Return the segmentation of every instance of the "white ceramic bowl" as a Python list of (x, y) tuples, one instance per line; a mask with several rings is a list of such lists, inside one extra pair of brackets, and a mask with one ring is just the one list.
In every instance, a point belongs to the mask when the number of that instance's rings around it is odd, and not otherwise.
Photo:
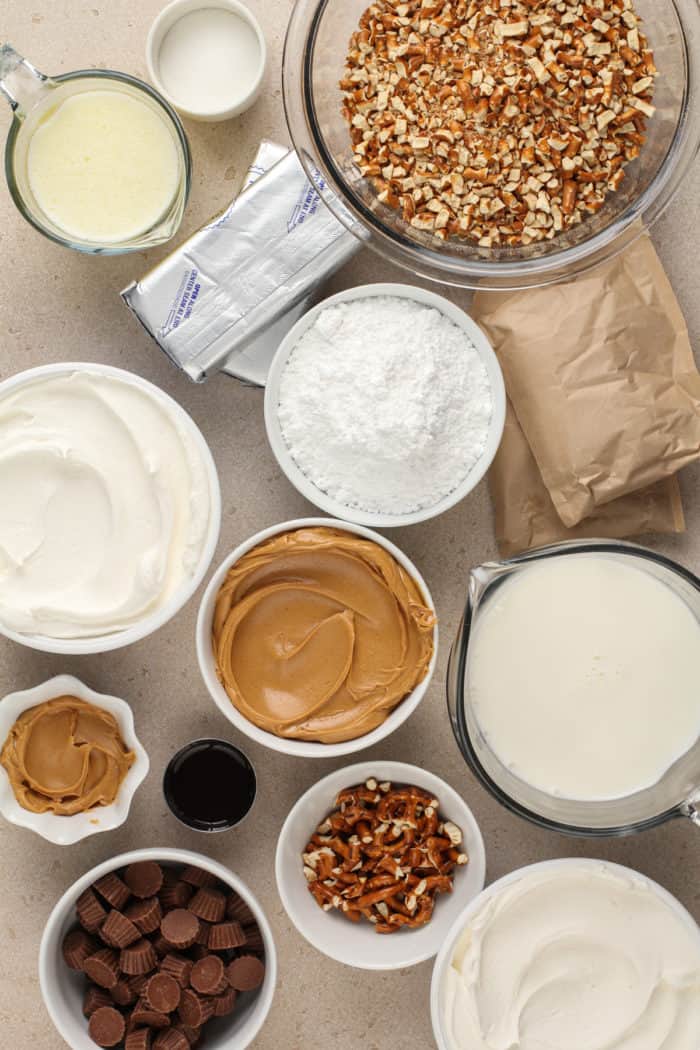
[(49, 653), (80, 655), (96, 654), (124, 647), (140, 640), (153, 633), (173, 618), (189, 600), (198, 588), (211, 563), (218, 540), (221, 521), (221, 497), (217, 470), (210, 450), (201, 432), (193, 420), (177, 402), (158, 387), (134, 373), (98, 363), (80, 362), (65, 362), (35, 367), (12, 376), (0, 383), (0, 399), (24, 385), (42, 378), (75, 372), (93, 373), (134, 385), (161, 405), (188, 435), (198, 451), (208, 479), (210, 502), (210, 518), (198, 564), (192, 576), (186, 579), (164, 605), (137, 623), (120, 631), (91, 637), (68, 639), (17, 632), (0, 622), (0, 633), (11, 640), (27, 647)]
[[(505, 389), (501, 369), (491, 344), (477, 324), (460, 308), (442, 296), (419, 287), (389, 283), (360, 286), (345, 290), (326, 299), (310, 310), (292, 327), (282, 342), (274, 358), (268, 375), (265, 392), (265, 420), (268, 440), (279, 465), (289, 480), (304, 497), (320, 508), (333, 516), (375, 528), (399, 527), (414, 524), (431, 519), (445, 512), (466, 497), (483, 478), (491, 464), (501, 442), (505, 421)], [(322, 311), (334, 304), (379, 296), (393, 296), (434, 307), (465, 332), (478, 351), (489, 377), (493, 400), (493, 412), (484, 451), (470, 472), (453, 491), (432, 506), (407, 514), (381, 514), (368, 512), (342, 504), (317, 487), (300, 469), (291, 456), (281, 429), (278, 413), (280, 381), (289, 356), (301, 338)]]
[(17, 802), (4, 767), (0, 767), (0, 814), (11, 823), (31, 830), (56, 845), (71, 845), (91, 835), (115, 829), (126, 821), (134, 794), (149, 772), (149, 758), (135, 734), (133, 715), (130, 707), (124, 700), (96, 692), (73, 676), (60, 675), (32, 688), (10, 694), (0, 701), (0, 750), (14, 723), (23, 712), (44, 702), (65, 695), (75, 696), (109, 712), (116, 718), (123, 740), (136, 757), (123, 782), (114, 803), (70, 816), (62, 816), (51, 813), (33, 813), (25, 809)]
[[(481, 832), (467, 803), (445, 781), (424, 769), (399, 762), (377, 760), (364, 762), (337, 770), (316, 783), (299, 799), (290, 812), (280, 833), (276, 855), (276, 875), (278, 890), (287, 913), (299, 932), (318, 950), (338, 962), (366, 970), (393, 970), (415, 965), (432, 957), (437, 953), (457, 918), (483, 888), (485, 877), (485, 853)], [(310, 893), (302, 869), (302, 853), (317, 827), (334, 808), (337, 794), (344, 789), (370, 779), (414, 786), (427, 790), (439, 800), (441, 816), (454, 822), (463, 832), (463, 848), (470, 858), (467, 867), (456, 869), (453, 893), (438, 896), (432, 920), (426, 926), (412, 930), (402, 930), (390, 936), (377, 935), (369, 922), (351, 923), (334, 910), (324, 912)]]
[(277, 978), (277, 959), (271, 928), (259, 903), (246, 884), (236, 875), (220, 864), (198, 853), (162, 847), (137, 850), (112, 858), (92, 869), (75, 882), (63, 895), (53, 909), (46, 924), (39, 949), (39, 977), (43, 999), (55, 1027), (72, 1050), (95, 1050), (95, 1045), (88, 1035), (87, 1022), (82, 1013), (82, 1003), (86, 985), (85, 978), (67, 967), (62, 958), (61, 947), (64, 936), (75, 924), (75, 902), (82, 892), (103, 875), (134, 862), (154, 860), (165, 865), (195, 865), (211, 873), (238, 893), (251, 909), (261, 932), (265, 948), (266, 973), (261, 989), (241, 996), (237, 1010), (230, 1016), (211, 1021), (206, 1027), (206, 1046), (212, 1050), (243, 1050), (251, 1044), (260, 1030), (270, 1010)]
[(700, 959), (700, 929), (694, 919), (675, 897), (657, 883), (632, 869), (606, 861), (584, 858), (566, 858), (541, 862), (518, 869), (497, 880), (480, 893), (455, 920), (453, 926), (447, 933), (434, 965), (431, 986), (431, 1017), (434, 1036), (439, 1050), (453, 1050), (452, 1043), (448, 1041), (442, 1018), (445, 979), (458, 941), (475, 914), (483, 907), (486, 902), (511, 884), (532, 873), (571, 869), (599, 869), (603, 867), (623, 876), (633, 876), (644, 881), (653, 892), (681, 919), (698, 942), (698, 951)]
[(245, 554), (260, 543), (278, 534), (302, 528), (325, 527), (340, 529), (373, 541), (390, 553), (418, 584), (426, 604), (434, 611), (435, 607), (426, 583), (412, 562), (392, 543), (381, 535), (367, 528), (343, 521), (325, 518), (305, 518), (284, 522), (261, 531), (237, 547), (221, 564), (208, 584), (201, 602), (196, 629), (196, 649), (201, 674), (212, 698), (223, 715), (240, 731), (258, 743), (281, 753), (309, 758), (332, 758), (354, 753), (374, 745), (394, 732), (415, 710), (425, 694), (433, 674), (437, 658), (439, 630), (436, 623), (433, 638), (433, 654), (425, 677), (410, 694), (393, 709), (383, 723), (372, 731), (355, 739), (337, 743), (326, 743), (288, 739), (276, 736), (251, 723), (234, 705), (217, 677), (211, 635), (215, 605), (219, 591), (230, 568)]
[[(252, 106), (260, 95), (267, 63), (267, 51), (265, 38), (260, 24), (250, 9), (238, 0), (174, 0), (158, 14), (149, 31), (146, 46), (146, 61), (150, 79), (161, 95), (180, 113), (185, 117), (204, 122), (225, 121), (241, 114)], [(260, 60), (255, 77), (243, 87), (237, 97), (232, 97), (224, 108), (214, 110), (199, 109), (185, 105), (181, 99), (173, 96), (167, 89), (161, 77), (159, 58), (160, 48), (167, 33), (183, 16), (206, 9), (221, 9), (237, 15), (252, 28), (258, 41)]]

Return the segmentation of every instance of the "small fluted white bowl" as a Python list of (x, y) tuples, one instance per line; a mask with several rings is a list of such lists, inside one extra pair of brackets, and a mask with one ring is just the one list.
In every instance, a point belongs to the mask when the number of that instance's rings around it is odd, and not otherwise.
[[(363, 762), (337, 770), (316, 783), (297, 801), (285, 821), (278, 840), (275, 869), (278, 890), (287, 914), (300, 934), (318, 950), (338, 962), (361, 969), (383, 971), (413, 966), (434, 956), (440, 949), (453, 924), (472, 900), (479, 895), (484, 886), (486, 861), (482, 835), (470, 808), (457, 792), (442, 779), (420, 767), (392, 761), (377, 760)], [(439, 895), (431, 921), (425, 926), (385, 936), (377, 934), (369, 922), (352, 923), (334, 910), (324, 912), (309, 891), (303, 872), (302, 854), (315, 829), (335, 807), (336, 796), (343, 789), (365, 782), (370, 777), (395, 784), (416, 786), (429, 792), (439, 801), (441, 816), (457, 825), (463, 832), (463, 849), (469, 857), (469, 864), (455, 871), (453, 893)]]
[(49, 700), (66, 695), (74, 696), (110, 712), (115, 718), (126, 746), (136, 757), (123, 782), (113, 803), (69, 816), (62, 816), (51, 812), (34, 813), (23, 808), (16, 799), (6, 770), (0, 765), (0, 812), (5, 819), (14, 825), (28, 829), (57, 845), (71, 845), (91, 835), (115, 829), (126, 821), (134, 794), (149, 772), (149, 757), (135, 734), (133, 714), (125, 700), (96, 692), (73, 676), (63, 674), (55, 677), (32, 688), (10, 694), (0, 701), (0, 749), (4, 744), (14, 723), (23, 712)]
[(228, 1016), (212, 1020), (205, 1028), (206, 1046), (211, 1050), (243, 1050), (253, 1043), (270, 1010), (277, 980), (277, 963), (275, 946), (271, 929), (261, 905), (243, 880), (224, 866), (201, 854), (189, 851), (159, 847), (133, 851), (108, 860), (89, 871), (74, 883), (57, 902), (46, 924), (39, 949), (39, 976), (42, 995), (50, 1016), (57, 1030), (72, 1050), (95, 1050), (95, 1045), (88, 1035), (87, 1021), (82, 1012), (82, 1004), (87, 984), (84, 976), (69, 969), (63, 960), (61, 946), (66, 933), (76, 924), (75, 905), (80, 894), (103, 875), (136, 862), (155, 861), (165, 866), (196, 866), (210, 873), (240, 895), (253, 913), (263, 939), (266, 971), (262, 986), (253, 992), (241, 993), (236, 1011)]
[(389, 714), (383, 723), (372, 731), (354, 739), (337, 743), (327, 743), (289, 739), (277, 736), (260, 728), (246, 718), (234, 705), (217, 676), (212, 641), (212, 626), (218, 593), (231, 567), (253, 548), (273, 536), (303, 528), (325, 527), (338, 529), (372, 541), (389, 552), (417, 584), (427, 606), (435, 612), (433, 599), (423, 578), (414, 565), (397, 546), (375, 531), (349, 522), (325, 518), (305, 518), (284, 522), (261, 531), (240, 545), (222, 562), (207, 586), (200, 605), (196, 629), (196, 646), (200, 671), (210, 694), (220, 711), (236, 728), (255, 741), (271, 749), (285, 754), (308, 758), (332, 758), (354, 753), (374, 745), (394, 732), (415, 710), (425, 695), (435, 668), (438, 649), (438, 624), (433, 627), (433, 652), (426, 676)]

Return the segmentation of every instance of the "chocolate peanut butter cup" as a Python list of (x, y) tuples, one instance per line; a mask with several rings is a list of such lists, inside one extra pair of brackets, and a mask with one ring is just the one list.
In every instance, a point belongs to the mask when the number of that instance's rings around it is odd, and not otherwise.
[(243, 929), (245, 937), (245, 943), (247, 951), (256, 954), (260, 954), (264, 953), (264, 941), (258, 925), (245, 925)]
[(214, 997), (214, 1016), (220, 1017), (228, 1015), (234, 1011), (236, 1005), (238, 994), (234, 988), (228, 987), (224, 992)]
[(96, 985), (91, 985), (88, 988), (83, 1001), (83, 1015), (88, 1018), (99, 1008), (113, 1005), (113, 1000), (106, 990)]
[(219, 994), (225, 990), (228, 984), (224, 964), (221, 958), (215, 955), (208, 955), (194, 964), (190, 978), (190, 983), (193, 989), (203, 995), (211, 996)]
[(161, 905), (164, 911), (170, 910), (176, 908), (184, 908), (195, 892), (195, 887), (186, 881), (180, 881), (164, 886), (160, 894), (160, 899)]
[(144, 899), (156, 896), (163, 884), (163, 871), (160, 865), (153, 861), (144, 861), (131, 864), (124, 871), (124, 881), (134, 896), (140, 899)]
[(142, 998), (137, 1003), (131, 1015), (130, 1024), (131, 1028), (146, 1027), (160, 1029), (170, 1027), (171, 1021), (168, 1015), (154, 1009)]
[(74, 929), (67, 934), (62, 943), (62, 954), (67, 967), (77, 971), (82, 971), (84, 961), (98, 949), (94, 941), (84, 930)]
[(87, 888), (78, 898), (76, 902), (76, 911), (79, 923), (87, 931), (93, 933), (97, 932), (107, 916), (107, 912), (98, 899), (92, 888)]
[(100, 937), (109, 946), (122, 949), (140, 939), (141, 935), (139, 930), (130, 919), (120, 912), (113, 909), (108, 915), (100, 930)]
[(252, 955), (242, 955), (228, 964), (226, 971), (230, 986), (238, 991), (250, 991), (256, 989), (262, 984), (265, 973), (264, 963), (257, 957)]
[(105, 948), (98, 951), (86, 959), (83, 965), (83, 970), (92, 981), (99, 986), (108, 990), (115, 986), (119, 978), (120, 968), (118, 955), (111, 948)]
[(198, 918), (191, 910), (183, 909), (174, 909), (166, 914), (161, 921), (161, 934), (169, 944), (178, 949), (186, 949), (195, 943), (200, 927)]
[(221, 922), (225, 916), (226, 906), (226, 897), (222, 892), (211, 887), (201, 887), (187, 905), (188, 910), (205, 921), (211, 923)]
[(182, 1033), (190, 1046), (199, 1046), (205, 1036), (202, 1028), (192, 1028), (188, 1025), (184, 1024), (175, 1025), (178, 1031)]
[(209, 946), (211, 924), (200, 919), (200, 927), (195, 942), (195, 944), (208, 948)]
[(180, 1004), (178, 1008), (178, 1014), (184, 1025), (193, 1028), (199, 1028), (207, 1022), (213, 1014), (214, 1004), (212, 1000), (203, 998), (190, 988), (182, 991)]
[(170, 953), (162, 959), (160, 966), (160, 972), (170, 975), (177, 981), (181, 988), (185, 988), (189, 986), (191, 973), (193, 968), (193, 961), (175, 953)]
[(222, 923), (213, 925), (209, 932), (209, 937), (208, 946), (211, 951), (224, 951), (234, 949), (246, 944), (246, 935), (240, 923), (236, 921)]
[(244, 925), (253, 924), (255, 921), (254, 916), (247, 904), (242, 899), (238, 894), (232, 893), (227, 897), (226, 914), (228, 918), (236, 920)]
[(125, 912), (126, 917), (133, 923), (142, 934), (150, 934), (159, 929), (162, 913), (161, 903), (157, 895), (149, 898), (136, 901), (129, 905)]
[(124, 1046), (124, 1050), (151, 1050), (152, 1044), (152, 1034), (150, 1028), (138, 1028), (129, 1033), (126, 1037)]
[(126, 1007), (134, 1003), (137, 999), (137, 994), (131, 987), (128, 982), (127, 978), (121, 977), (116, 984), (110, 991), (110, 995), (113, 1001), (117, 1006)]
[(160, 958), (164, 957), (174, 949), (172, 943), (163, 936), (162, 932), (152, 934), (151, 938), (151, 942), (157, 954)]
[(195, 1028), (182, 1024), (174, 1026), (176, 1030), (182, 1032), (187, 1040), (190, 1047), (192, 1048), (197, 1046), (201, 1042), (203, 1037), (201, 1028)]
[(144, 997), (148, 1005), (158, 1012), (169, 1014), (176, 1009), (180, 1001), (182, 989), (177, 980), (172, 976), (166, 973), (161, 972), (152, 976), (146, 985)]
[(100, 1047), (106, 1048), (113, 1047), (122, 1041), (125, 1033), (125, 1020), (121, 1013), (113, 1007), (103, 1006), (96, 1010), (89, 1019), (88, 1032), (92, 1040)]
[(138, 999), (142, 997), (147, 982), (149, 978), (149, 974), (141, 974), (126, 976), (125, 978), (130, 988)]
[(190, 1044), (183, 1032), (173, 1028), (170, 1028), (159, 1033), (156, 1037), (153, 1044), (153, 1050), (190, 1050)]
[(93, 889), (116, 910), (121, 910), (129, 900), (131, 896), (131, 891), (116, 873), (112, 872), (102, 877), (94, 883)]
[(197, 888), (216, 885), (217, 879), (213, 874), (195, 866), (187, 866), (181, 871), (180, 880)]
[(143, 938), (126, 948), (122, 949), (119, 960), (119, 964), (123, 973), (130, 976), (149, 973), (157, 966), (157, 956), (153, 946), (147, 939)]

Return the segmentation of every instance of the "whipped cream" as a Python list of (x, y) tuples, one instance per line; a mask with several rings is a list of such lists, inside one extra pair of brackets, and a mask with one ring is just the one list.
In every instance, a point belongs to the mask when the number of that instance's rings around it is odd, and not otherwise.
[(594, 862), (580, 862), (553, 869), (533, 869), (493, 894), (469, 921), (455, 949), (441, 993), (443, 1026), (449, 1050), (696, 1050), (700, 1044), (700, 936), (642, 876)]
[(210, 514), (209, 482), (202, 457), (191, 436), (165, 404), (137, 385), (106, 374), (82, 370), (42, 377), (14, 389), (0, 400), (0, 620), (12, 630), (55, 638), (77, 638), (109, 634), (133, 625), (161, 607), (196, 570), (205, 540)]

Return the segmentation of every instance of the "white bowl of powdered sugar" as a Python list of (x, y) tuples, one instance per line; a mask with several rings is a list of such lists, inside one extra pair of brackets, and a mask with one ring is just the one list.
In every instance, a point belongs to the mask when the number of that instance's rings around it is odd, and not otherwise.
[(479, 482), (489, 468), (501, 440), (505, 415), (505, 388), (497, 358), (485, 335), (465, 312), (441, 296), (421, 288), (395, 284), (376, 284), (349, 289), (329, 298), (304, 315), (291, 330), (275, 355), (266, 386), (265, 415), (269, 443), (283, 471), (301, 494), (328, 513), (364, 525), (386, 527), (407, 525), (433, 518), (460, 502)]

